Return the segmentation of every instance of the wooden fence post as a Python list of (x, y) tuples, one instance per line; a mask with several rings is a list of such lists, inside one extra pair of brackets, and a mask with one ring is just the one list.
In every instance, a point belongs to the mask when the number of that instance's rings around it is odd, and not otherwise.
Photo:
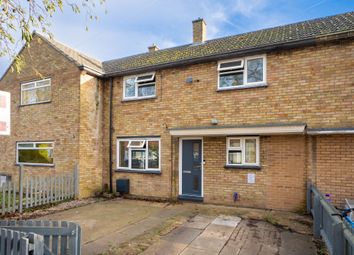
[(23, 207), (23, 170), (24, 172), (23, 167), (23, 165), (21, 164), (19, 168), (20, 172), (19, 173), (19, 213), (22, 213)]
[(75, 194), (74, 192), (75, 196), (75, 199), (78, 199), (79, 195), (79, 167), (77, 163), (74, 168), (74, 188)]

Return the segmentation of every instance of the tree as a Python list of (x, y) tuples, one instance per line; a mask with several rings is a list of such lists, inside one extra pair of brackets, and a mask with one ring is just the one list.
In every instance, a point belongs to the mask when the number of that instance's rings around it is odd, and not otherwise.
[(23, 44), (27, 46), (32, 39), (33, 30), (37, 30), (51, 37), (50, 28), (50, 20), (56, 12), (62, 12), (65, 7), (69, 7), (71, 11), (77, 14), (82, 13), (90, 20), (97, 20), (98, 18), (93, 11), (97, 4), (103, 5), (106, 0), (75, 0), (71, 1), (67, 0), (0, 0), (0, 57), (4, 57), (7, 56), (14, 60), (12, 68), (13, 68), (20, 72), (23, 61), (16, 51), (18, 44)]

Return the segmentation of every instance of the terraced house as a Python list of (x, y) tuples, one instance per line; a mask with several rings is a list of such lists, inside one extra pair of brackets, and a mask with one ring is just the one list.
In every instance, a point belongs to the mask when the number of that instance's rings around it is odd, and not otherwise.
[(353, 12), (206, 41), (206, 24), (203, 19), (193, 20), (193, 43), (163, 50), (152, 44), (147, 53), (102, 62), (95, 60), (60, 43), (35, 33), (31, 46), (20, 51), (27, 64), (20, 74), (7, 71), (0, 81), (0, 90), (11, 92), (12, 126), (11, 136), (0, 137), (0, 173), (16, 177), (17, 164), (24, 163), (27, 172), (41, 172), (70, 171), (76, 163), (80, 169), (80, 195), (85, 198), (105, 189), (116, 190), (116, 179), (129, 179), (130, 195), (145, 198), (176, 199), (242, 206), (288, 210), (301, 210), (305, 205), (306, 181), (312, 181), (325, 193), (329, 193), (336, 204), (341, 204), (344, 198), (354, 198), (354, 14)]

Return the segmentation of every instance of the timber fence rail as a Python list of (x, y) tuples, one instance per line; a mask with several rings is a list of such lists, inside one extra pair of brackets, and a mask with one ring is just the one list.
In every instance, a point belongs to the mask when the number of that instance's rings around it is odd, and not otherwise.
[(313, 229), (314, 237), (323, 239), (331, 255), (354, 255), (354, 230), (350, 224), (338, 216), (338, 212), (332, 204), (328, 202), (321, 192), (312, 184), (308, 182), (307, 195), (307, 211), (312, 215), (314, 220)]

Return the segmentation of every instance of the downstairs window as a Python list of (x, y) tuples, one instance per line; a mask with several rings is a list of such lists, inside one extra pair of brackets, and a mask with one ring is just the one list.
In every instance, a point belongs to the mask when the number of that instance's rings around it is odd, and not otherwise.
[(18, 142), (17, 145), (17, 164), (34, 165), (40, 165), (49, 166), (53, 165), (54, 161), (53, 162), (54, 143), (52, 142)]
[(118, 169), (134, 170), (139, 171), (160, 171), (160, 138), (139, 138), (129, 139), (123, 138), (118, 140), (117, 147), (118, 145)]
[(230, 166), (259, 166), (259, 137), (227, 137), (227, 165)]

